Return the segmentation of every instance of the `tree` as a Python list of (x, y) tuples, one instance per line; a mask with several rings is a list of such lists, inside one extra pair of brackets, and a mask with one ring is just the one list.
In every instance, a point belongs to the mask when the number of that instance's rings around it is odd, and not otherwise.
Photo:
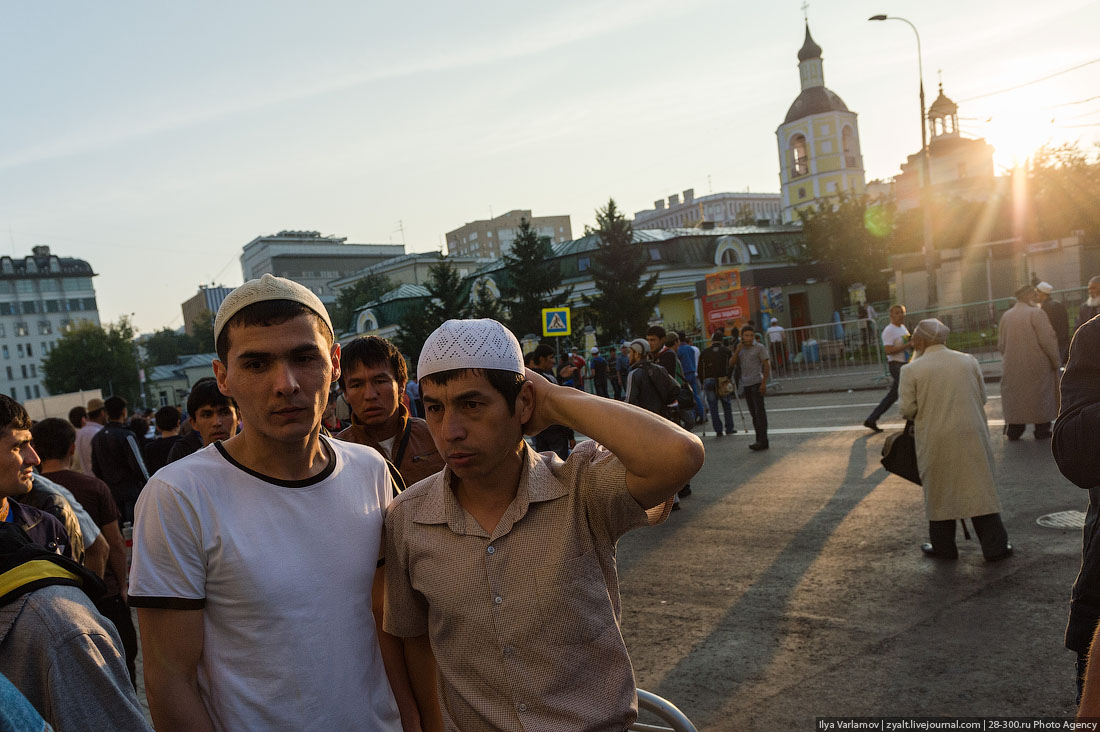
[(352, 319), (356, 309), (379, 298), (394, 288), (393, 284), (387, 276), (377, 273), (371, 273), (347, 287), (343, 288), (338, 292), (336, 304), (331, 311), (331, 316), (336, 333), (344, 332), (353, 326)]
[(471, 318), (490, 318), (499, 321), (504, 321), (504, 310), (499, 299), (489, 289), (487, 281), (483, 279), (478, 284), (475, 290), (475, 298), (469, 307), (469, 313)]
[(192, 321), (192, 331), (196, 349), (195, 353), (210, 353), (215, 349), (214, 338), (214, 327), (215, 313), (207, 309)]
[(756, 217), (750, 206), (746, 204), (742, 204), (738, 210), (734, 222), (734, 226), (754, 226), (756, 223)]
[(1055, 147), (1043, 147), (1033, 156), (1028, 175), (1027, 191), (1031, 196), (1032, 212), (1034, 223), (1031, 235), (1038, 239), (1065, 237), (1077, 229), (1094, 233), (1100, 230), (1100, 210), (1095, 203), (1100, 197), (1100, 145), (1090, 153), (1083, 150), (1076, 144), (1066, 144)]
[(833, 267), (833, 283), (844, 290), (856, 282), (866, 285), (868, 300), (885, 299), (888, 295), (888, 281), (882, 270), (886, 268), (889, 237), (893, 229), (891, 207), (868, 203), (867, 197), (843, 192), (839, 196), (819, 202), (816, 206), (797, 210), (803, 225), (803, 260), (827, 263)]
[(147, 367), (177, 363), (179, 356), (198, 353), (207, 349), (199, 349), (197, 337), (179, 333), (171, 328), (165, 327), (146, 338), (143, 344), (145, 355), (144, 365)]
[(501, 302), (508, 311), (508, 325), (513, 332), (521, 335), (541, 333), (542, 323), (541, 309), (561, 306), (567, 303), (572, 293), (572, 286), (555, 295), (554, 291), (561, 286), (562, 278), (559, 264), (554, 258), (549, 238), (539, 236), (526, 218), (521, 221), (510, 251), (502, 257), (509, 277), (501, 289)]
[(586, 228), (586, 235), (596, 234), (599, 239), (598, 247), (591, 257), (591, 271), (597, 295), (582, 297), (601, 334), (610, 341), (644, 333), (650, 316), (659, 300), (660, 292), (653, 292), (658, 276), (656, 272), (643, 281), (647, 263), (643, 250), (633, 244), (632, 224), (619, 211), (613, 199), (609, 199), (607, 206), (596, 212), (597, 229)]
[(138, 374), (139, 367), (137, 349), (134, 341), (135, 331), (129, 318), (123, 315), (117, 323), (108, 323), (105, 328), (87, 321), (80, 323), (58, 340), (51, 351), (43, 359), (41, 365), (47, 390), (53, 394), (67, 393), (83, 390), (101, 389), (104, 395), (118, 394), (133, 404), (140, 394)]
[(400, 319), (395, 342), (409, 363), (416, 364), (420, 351), (427, 337), (447, 319), (460, 319), (468, 316), (468, 300), (458, 273), (444, 256), (429, 268), (428, 278), (424, 285), (430, 293), (421, 306), (409, 310)]

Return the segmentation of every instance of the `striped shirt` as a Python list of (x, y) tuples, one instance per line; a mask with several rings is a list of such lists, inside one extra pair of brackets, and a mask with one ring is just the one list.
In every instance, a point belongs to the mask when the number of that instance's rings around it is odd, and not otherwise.
[(671, 509), (672, 499), (645, 512), (626, 489), (626, 469), (613, 454), (591, 440), (580, 443), (565, 463), (551, 453), (536, 453), (528, 448), (516, 495), (493, 531), (488, 533), (457, 501), (450, 487), (450, 468), (420, 482), (394, 500), (386, 516), (386, 596), (384, 630), (399, 637), (429, 636), (439, 669), (441, 706), (447, 730), (563, 730), (620, 731), (632, 725), (637, 715), (635, 680), (619, 625), (621, 610), (615, 561), (616, 542), (627, 530), (664, 521)]

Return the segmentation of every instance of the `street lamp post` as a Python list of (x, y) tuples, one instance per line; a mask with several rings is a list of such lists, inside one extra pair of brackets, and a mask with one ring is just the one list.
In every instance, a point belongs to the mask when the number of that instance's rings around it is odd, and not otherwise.
[(913, 23), (904, 18), (882, 14), (870, 16), (869, 21), (897, 20), (906, 23), (913, 31), (916, 37), (918, 57), (919, 89), (921, 135), (921, 158), (922, 164), (921, 187), (921, 202), (923, 225), (923, 251), (926, 273), (928, 307), (935, 306), (937, 299), (937, 292), (934, 265), (934, 249), (931, 225), (930, 160), (927, 139), (927, 125), (925, 95), (923, 84), (923, 69), (921, 45), (919, 33)]

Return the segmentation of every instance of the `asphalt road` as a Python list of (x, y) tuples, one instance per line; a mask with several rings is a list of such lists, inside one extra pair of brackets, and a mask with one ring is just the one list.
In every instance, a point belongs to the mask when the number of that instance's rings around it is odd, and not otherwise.
[[(860, 425), (884, 391), (768, 397), (771, 450), (753, 454), (746, 433), (716, 439), (707, 425), (705, 466), (692, 482), (693, 492), (665, 525), (629, 533), (618, 545), (624, 631), (640, 686), (672, 700), (703, 730), (812, 730), (817, 716), (947, 715), (952, 716), (1073, 715), (1073, 654), (1062, 646), (1069, 590), (1079, 565), (1080, 529), (1046, 529), (1035, 522), (1041, 514), (1086, 508), (1087, 495), (1059, 475), (1047, 441), (1003, 439), (998, 385), (990, 384), (988, 408), (1004, 519), (1016, 555), (1000, 563), (984, 563), (977, 540), (958, 539), (961, 557), (953, 563), (926, 559), (917, 548), (928, 536), (921, 488), (884, 472), (879, 463), (884, 435), (873, 435)], [(896, 406), (879, 425), (901, 427)]]

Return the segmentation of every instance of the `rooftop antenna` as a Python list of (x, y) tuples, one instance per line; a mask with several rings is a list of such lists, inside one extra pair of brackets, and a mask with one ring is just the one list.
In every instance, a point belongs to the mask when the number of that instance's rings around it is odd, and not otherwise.
[(403, 246), (407, 245), (406, 244), (404, 224), (403, 226), (403, 220), (397, 220), (398, 227), (395, 231), (401, 232), (401, 241)]

